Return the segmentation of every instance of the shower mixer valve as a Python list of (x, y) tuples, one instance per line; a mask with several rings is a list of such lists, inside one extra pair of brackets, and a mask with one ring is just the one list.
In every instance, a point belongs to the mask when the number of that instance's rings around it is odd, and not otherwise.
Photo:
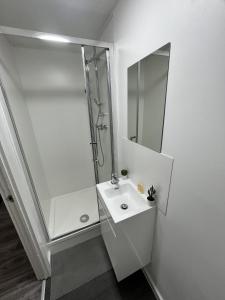
[(96, 125), (96, 128), (102, 130), (107, 129), (109, 126), (105, 124), (104, 125), (102, 124), (98, 125)]
[(99, 117), (103, 117), (108, 115), (110, 114), (106, 113), (102, 112), (103, 113), (99, 113)]

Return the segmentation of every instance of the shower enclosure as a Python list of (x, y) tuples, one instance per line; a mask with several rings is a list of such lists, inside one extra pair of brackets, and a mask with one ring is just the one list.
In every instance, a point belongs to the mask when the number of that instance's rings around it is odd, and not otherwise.
[(110, 69), (110, 51), (108, 47), (98, 47), (91, 41), (91, 45), (79, 44), (73, 42), (61, 43), (51, 42), (28, 36), (18, 36), (14, 34), (0, 34), (0, 66), (1, 86), (18, 142), (24, 166), (37, 208), (43, 221), (49, 241), (91, 226), (99, 222), (99, 217), (96, 190), (96, 183), (110, 180), (111, 174), (115, 172), (113, 134)]

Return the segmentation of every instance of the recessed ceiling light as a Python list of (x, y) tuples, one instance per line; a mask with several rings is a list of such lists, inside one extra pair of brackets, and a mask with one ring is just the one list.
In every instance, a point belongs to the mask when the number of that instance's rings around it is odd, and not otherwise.
[(39, 34), (41, 35), (37, 35), (37, 39), (38, 38), (42, 40), (50, 41), (55, 42), (66, 43), (70, 43), (70, 40), (61, 36), (52, 34)]

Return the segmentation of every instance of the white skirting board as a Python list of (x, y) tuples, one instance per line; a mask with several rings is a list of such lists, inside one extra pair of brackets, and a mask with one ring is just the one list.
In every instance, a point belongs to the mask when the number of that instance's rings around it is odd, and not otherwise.
[(154, 282), (150, 274), (146, 268), (143, 268), (142, 270), (145, 277), (154, 293), (156, 298), (158, 299), (156, 300), (165, 300), (162, 296)]

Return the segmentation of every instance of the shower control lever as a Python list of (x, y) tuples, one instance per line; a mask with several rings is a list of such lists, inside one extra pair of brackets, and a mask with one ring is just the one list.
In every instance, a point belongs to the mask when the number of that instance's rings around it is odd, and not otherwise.
[(14, 199), (12, 195), (8, 195), (6, 198), (6, 200), (10, 202), (14, 202)]
[(96, 128), (100, 130), (103, 130), (108, 128), (108, 125), (104, 124), (99, 124), (101, 125), (96, 125)]

